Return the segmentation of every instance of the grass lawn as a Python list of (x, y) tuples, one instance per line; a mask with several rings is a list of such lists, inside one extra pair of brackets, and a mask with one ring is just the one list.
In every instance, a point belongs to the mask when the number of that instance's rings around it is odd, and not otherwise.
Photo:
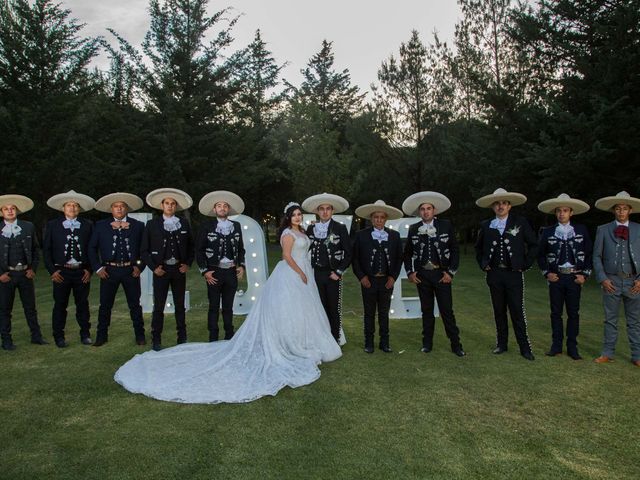
[[(31, 345), (19, 300), (14, 308), (13, 335), (18, 348), (15, 352), (0, 351), (0, 479), (258, 478), (262, 479), (353, 478), (380, 479), (534, 478), (639, 479), (638, 445), (640, 369), (631, 365), (626, 330), (622, 327), (616, 363), (598, 366), (590, 360), (599, 354), (602, 335), (602, 309), (599, 290), (591, 280), (583, 293), (580, 346), (584, 361), (576, 362), (565, 356), (550, 359), (542, 354), (550, 345), (547, 288), (537, 269), (526, 273), (526, 306), (536, 362), (521, 359), (511, 331), (509, 353), (492, 356), (495, 334), (488, 289), (471, 255), (466, 255), (454, 285), (454, 306), (467, 358), (458, 358), (451, 353), (439, 319), (432, 354), (421, 354), (421, 322), (417, 320), (391, 320), (391, 354), (362, 352), (362, 306), (355, 276), (347, 275), (344, 302), (344, 326), (348, 341), (341, 360), (321, 366), (322, 377), (311, 385), (240, 405), (185, 405), (162, 402), (126, 392), (111, 379), (117, 367), (146, 347), (135, 346), (124, 295), (119, 294), (107, 346), (96, 348), (80, 345), (72, 307), (67, 325), (68, 349)], [(187, 315), (190, 341), (206, 340), (206, 291), (202, 278), (193, 272), (188, 279), (193, 309)], [(38, 310), (46, 339), (50, 342), (51, 288), (43, 268), (38, 275)], [(99, 282), (94, 276), (91, 295), (93, 326), (97, 317)], [(164, 345), (174, 341), (172, 316), (167, 316)], [(272, 265), (278, 253), (272, 249)]]

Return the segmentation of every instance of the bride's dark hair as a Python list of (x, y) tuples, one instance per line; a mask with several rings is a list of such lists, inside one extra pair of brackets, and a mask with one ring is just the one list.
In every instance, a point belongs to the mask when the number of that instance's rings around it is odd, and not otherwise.
[[(285, 229), (292, 227), (291, 219), (295, 211), (299, 209), (302, 214), (301, 206), (295, 203), (293, 203), (285, 209), (283, 218), (282, 218), (280, 226), (278, 230), (278, 238), (281, 236)], [(302, 227), (302, 233), (306, 233)]]

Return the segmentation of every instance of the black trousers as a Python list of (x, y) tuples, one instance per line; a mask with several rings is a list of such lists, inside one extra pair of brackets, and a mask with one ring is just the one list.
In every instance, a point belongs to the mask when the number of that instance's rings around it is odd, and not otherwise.
[(339, 340), (341, 320), (341, 308), (340, 304), (341, 298), (341, 286), (342, 280), (332, 280), (330, 277), (331, 271), (324, 271), (314, 270), (314, 276), (322, 304), (329, 320), (331, 332), (336, 341)]
[(207, 284), (208, 297), (209, 301), (208, 320), (209, 340), (212, 341), (218, 340), (219, 333), (218, 320), (221, 301), (222, 299), (222, 311), (223, 325), (225, 333), (224, 340), (232, 339), (234, 333), (233, 320), (233, 305), (238, 283), (236, 268), (223, 269), (215, 267), (213, 271), (214, 278), (218, 281), (216, 285)]
[(370, 288), (361, 287), (364, 311), (364, 325), (365, 347), (372, 347), (374, 342), (376, 309), (378, 312), (378, 319), (380, 343), (380, 347), (389, 346), (389, 313), (393, 288), (388, 290), (385, 286), (388, 277), (368, 277), (371, 284)]
[(507, 308), (510, 314), (515, 336), (521, 353), (531, 352), (531, 347), (528, 335), (526, 317), (524, 306), (524, 276), (522, 272), (513, 271), (505, 269), (494, 269), (487, 271), (486, 281), (490, 291), (494, 314), (497, 335), (496, 346), (504, 349), (508, 348), (508, 331)]
[(98, 315), (97, 336), (97, 340), (106, 340), (108, 337), (108, 330), (111, 320), (111, 313), (119, 286), (122, 285), (126, 298), (128, 306), (136, 340), (143, 340), (145, 336), (142, 308), (140, 304), (141, 288), (139, 277), (132, 277), (133, 267), (130, 266), (126, 267), (104, 266), (109, 276), (109, 278), (100, 280), (100, 305)]
[(169, 289), (171, 288), (174, 304), (177, 335), (178, 341), (186, 341), (187, 333), (186, 329), (185, 308), (186, 274), (180, 272), (178, 264), (171, 266), (164, 266), (165, 274), (161, 277), (153, 274), (153, 286), (154, 304), (151, 324), (152, 338), (154, 343), (160, 343), (164, 324), (164, 310)]
[(12, 342), (11, 331), (12, 326), (11, 321), (16, 289), (18, 290), (22, 304), (24, 313), (31, 335), (31, 340), (38, 340), (42, 338), (41, 330), (38, 321), (37, 316), (35, 296), (35, 290), (33, 280), (26, 277), (25, 272), (9, 272), (10, 281), (6, 283), (0, 282), (0, 335), (3, 342), (7, 341)]
[(422, 339), (423, 347), (431, 349), (433, 345), (433, 339), (435, 327), (434, 303), (434, 299), (437, 300), (438, 308), (442, 319), (446, 334), (450, 342), (452, 352), (462, 348), (459, 336), (459, 332), (453, 310), (452, 295), (452, 285), (440, 282), (443, 277), (443, 272), (439, 270), (426, 270), (422, 269), (417, 271), (417, 276), (421, 283), (417, 284), (417, 287), (421, 305), (422, 317)]
[(550, 315), (552, 332), (552, 339), (551, 352), (562, 352), (563, 346), (563, 325), (562, 314), (565, 306), (567, 314), (566, 335), (567, 353), (577, 353), (577, 338), (579, 331), (579, 308), (582, 286), (575, 282), (575, 274), (559, 274), (559, 280), (556, 282), (549, 282), (549, 292), (551, 311)]
[(53, 291), (54, 305), (52, 315), (52, 322), (53, 336), (55, 340), (64, 339), (67, 316), (67, 309), (71, 292), (73, 293), (76, 310), (76, 320), (80, 328), (80, 338), (86, 338), (90, 336), (90, 316), (89, 303), (88, 299), (90, 290), (90, 282), (86, 283), (82, 283), (82, 278), (85, 272), (83, 268), (75, 269), (60, 268), (60, 273), (63, 279), (62, 283), (53, 282)]

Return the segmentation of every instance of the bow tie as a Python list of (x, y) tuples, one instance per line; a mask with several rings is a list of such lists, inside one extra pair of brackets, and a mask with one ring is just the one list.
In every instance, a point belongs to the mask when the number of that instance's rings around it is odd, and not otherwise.
[(71, 220), (67, 219), (63, 221), (63, 227), (67, 229), (71, 229), (72, 230), (76, 228), (80, 228), (81, 225), (80, 222), (76, 219)]
[(389, 233), (384, 230), (378, 230), (374, 228), (372, 231), (372, 238), (380, 242), (387, 241), (388, 239)]
[(623, 225), (620, 225), (615, 228), (614, 233), (614, 234), (616, 238), (620, 238), (624, 240), (628, 240), (629, 236), (629, 231), (628, 227)]
[(111, 224), (112, 229), (116, 230), (123, 229), (128, 229), (130, 225), (128, 222), (115, 220), (116, 221), (111, 222), (110, 226)]
[(166, 218), (165, 217), (163, 226), (165, 231), (172, 232), (178, 230), (181, 226), (180, 222), (178, 218), (178, 217), (173, 216), (175, 217)]
[(418, 229), (418, 233), (421, 234), (426, 234), (430, 237), (435, 237), (437, 231), (436, 227), (432, 224), (422, 224)]
[(574, 228), (570, 224), (566, 225), (558, 224), (555, 230), (555, 236), (564, 240), (566, 240), (574, 237), (575, 233)]
[(18, 226), (16, 222), (13, 223), (6, 223), (2, 229), (2, 235), (7, 238), (11, 238), (12, 235), (17, 237), (20, 233), (22, 229)]
[(227, 219), (221, 221), (220, 222), (219, 220), (216, 226), (216, 232), (226, 236), (233, 232), (233, 223)]
[(314, 236), (317, 238), (321, 239), (326, 238), (328, 231), (329, 226), (329, 222), (324, 223), (320, 222), (318, 222), (314, 224)]

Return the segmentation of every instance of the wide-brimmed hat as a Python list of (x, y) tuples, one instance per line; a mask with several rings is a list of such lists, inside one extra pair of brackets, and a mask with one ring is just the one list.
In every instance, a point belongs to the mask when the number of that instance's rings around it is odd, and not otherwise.
[(315, 214), (319, 206), (327, 204), (332, 206), (334, 210), (334, 213), (338, 214), (346, 211), (349, 207), (348, 201), (342, 197), (337, 195), (326, 193), (322, 193), (310, 197), (304, 200), (302, 204), (302, 209)]
[(214, 207), (217, 203), (222, 202), (229, 204), (229, 215), (239, 215), (244, 211), (245, 205), (240, 196), (232, 192), (223, 190), (209, 192), (199, 201), (199, 211), (204, 215), (211, 216), (215, 216)]
[(614, 196), (610, 196), (601, 198), (596, 201), (595, 207), (601, 210), (607, 211), (611, 211), (615, 205), (622, 204), (629, 205), (632, 209), (636, 213), (640, 212), (640, 199), (633, 197), (631, 197), (629, 193), (625, 191), (621, 191)]
[(493, 203), (499, 201), (508, 201), (513, 206), (524, 204), (527, 200), (526, 196), (520, 193), (514, 192), (509, 192), (502, 188), (497, 188), (492, 194), (486, 195), (476, 200), (476, 205), (482, 208), (488, 208), (492, 207)]
[(91, 197), (87, 195), (76, 192), (73, 189), (65, 193), (61, 193), (53, 196), (47, 200), (47, 205), (53, 209), (62, 211), (65, 204), (69, 202), (74, 202), (78, 204), (81, 211), (85, 212), (93, 209), (95, 205), (95, 200)]
[(538, 209), (542, 212), (550, 214), (555, 214), (555, 210), (560, 207), (567, 207), (571, 208), (574, 214), (581, 214), (587, 212), (591, 207), (585, 202), (579, 199), (571, 198), (568, 194), (562, 193), (558, 197), (546, 200), (538, 204)]
[(143, 207), (143, 200), (136, 195), (130, 193), (120, 192), (116, 192), (104, 196), (97, 200), (95, 204), (95, 209), (102, 212), (111, 212), (111, 205), (116, 202), (123, 202), (127, 204), (129, 213), (138, 210)]
[(190, 195), (181, 190), (173, 188), (159, 188), (147, 194), (146, 199), (146, 203), (153, 208), (160, 210), (162, 210), (162, 201), (167, 198), (171, 198), (175, 200), (177, 204), (177, 211), (185, 210), (189, 208), (193, 205), (193, 201)]
[(436, 213), (441, 213), (450, 208), (451, 204), (450, 200), (444, 195), (440, 193), (432, 191), (422, 191), (411, 195), (403, 202), (402, 209), (405, 214), (412, 216), (419, 216), (419, 209), (422, 204), (427, 203), (432, 205), (436, 211)]
[(35, 203), (29, 198), (25, 196), (16, 194), (6, 194), (1, 196), (0, 197), (0, 208), (7, 205), (14, 205), (19, 213), (24, 213), (32, 209)]
[(386, 204), (383, 200), (378, 200), (372, 204), (366, 204), (359, 207), (355, 210), (355, 214), (359, 217), (369, 219), (373, 213), (378, 212), (382, 212), (386, 214), (388, 220), (395, 220), (403, 217), (402, 211), (396, 208)]

